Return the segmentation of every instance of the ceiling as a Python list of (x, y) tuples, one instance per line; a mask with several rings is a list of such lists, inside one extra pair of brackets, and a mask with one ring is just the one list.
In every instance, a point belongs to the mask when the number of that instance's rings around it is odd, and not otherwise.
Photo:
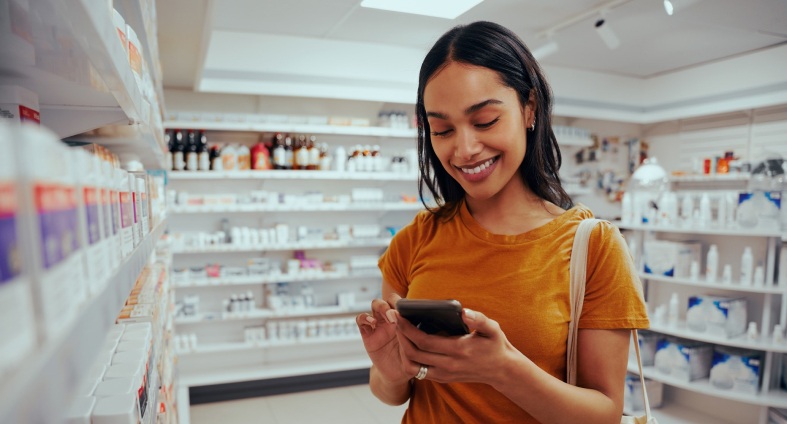
[[(354, 92), (380, 96), (380, 100), (396, 100), (385, 96), (398, 89), (413, 97), (420, 60), (435, 40), (454, 25), (481, 20), (497, 21), (515, 31), (532, 50), (552, 40), (558, 43), (559, 51), (541, 59), (557, 93), (550, 70), (585, 72), (577, 75), (605, 75), (614, 88), (614, 81), (667, 81), (670, 76), (728, 61), (761, 51), (787, 46), (787, 0), (672, 0), (676, 12), (670, 17), (664, 11), (662, 0), (487, 0), (454, 20), (449, 20), (368, 9), (359, 6), (360, 0), (300, 0), (278, 1), (238, 0), (159, 0), (157, 4), (159, 48), (165, 88), (179, 88), (200, 91), (321, 97), (342, 97), (328, 88), (346, 84), (342, 90), (348, 98), (357, 98)], [(600, 12), (621, 41), (620, 48), (610, 51), (593, 29)], [(775, 58), (784, 60), (781, 74), (787, 67), (787, 56), (780, 53)], [(372, 85), (380, 89), (379, 94), (373, 94)], [(662, 102), (683, 101), (677, 97)]]

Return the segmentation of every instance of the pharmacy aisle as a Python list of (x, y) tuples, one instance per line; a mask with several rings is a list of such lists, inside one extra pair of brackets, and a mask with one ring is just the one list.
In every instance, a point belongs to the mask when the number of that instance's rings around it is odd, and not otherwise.
[(144, 168), (161, 169), (164, 160), (160, 78), (155, 31), (155, 6), (148, 1), (84, 2), (32, 1), (0, 1), (0, 148), (0, 331), (5, 339), (0, 346), (0, 421), (9, 423), (166, 422), (175, 416), (173, 358), (169, 344), (171, 303), (166, 255), (156, 247), (166, 225), (164, 173), (150, 173)]

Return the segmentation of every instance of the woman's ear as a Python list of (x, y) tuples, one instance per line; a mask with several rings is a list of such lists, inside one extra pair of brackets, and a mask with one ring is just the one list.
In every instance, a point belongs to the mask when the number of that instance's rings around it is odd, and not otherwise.
[(537, 109), (537, 104), (536, 100), (535, 89), (531, 89), (529, 95), (528, 100), (525, 106), (525, 114), (526, 124), (528, 128), (532, 126), (535, 120), (536, 113)]

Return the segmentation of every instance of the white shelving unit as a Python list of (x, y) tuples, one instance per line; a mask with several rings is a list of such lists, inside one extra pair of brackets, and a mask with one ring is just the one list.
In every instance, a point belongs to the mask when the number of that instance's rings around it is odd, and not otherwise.
[[(656, 409), (651, 410), (653, 416), (657, 419), (659, 424), (675, 424), (698, 423), (708, 422), (709, 418), (707, 414), (676, 404), (668, 404)], [(644, 411), (634, 411), (624, 410), (624, 414), (637, 417), (646, 415)], [(713, 419), (713, 424), (739, 424), (731, 421)]]
[[(700, 401), (690, 405), (665, 401), (664, 408), (653, 411), (659, 422), (687, 422), (702, 423), (721, 415), (707, 416), (708, 411), (726, 408), (725, 400), (741, 402), (752, 412), (748, 422), (766, 424), (768, 407), (787, 408), (787, 393), (780, 388), (783, 355), (787, 352), (787, 343), (774, 343), (771, 333), (774, 322), (787, 323), (787, 287), (778, 286), (775, 281), (776, 259), (782, 236), (780, 229), (753, 229), (733, 227), (719, 228), (718, 224), (704, 228), (696, 226), (674, 226), (615, 223), (623, 230), (630, 231), (639, 252), (644, 252), (643, 243), (647, 235), (656, 239), (702, 241), (700, 269), (704, 269), (708, 245), (717, 244), (720, 253), (720, 264), (731, 264), (735, 270), (731, 284), (722, 283), (719, 277), (716, 282), (708, 282), (703, 274), (694, 279), (670, 277), (641, 272), (639, 276), (645, 284), (646, 296), (651, 308), (665, 303), (670, 292), (678, 293), (683, 302), (681, 313), (685, 313), (686, 298), (691, 295), (708, 294), (746, 298), (748, 306), (748, 322), (755, 321), (760, 333), (754, 340), (745, 335), (729, 338), (688, 330), (684, 321), (671, 325), (651, 319), (651, 331), (664, 335), (702, 342), (717, 346), (724, 346), (762, 352), (763, 360), (761, 367), (762, 378), (759, 393), (750, 394), (717, 388), (710, 383), (708, 378), (687, 382), (665, 374), (650, 366), (643, 367), (645, 377), (665, 384), (665, 393), (674, 388), (700, 394)], [(727, 175), (671, 177), (672, 188), (690, 194), (714, 189), (731, 190), (732, 186), (744, 188), (749, 176), (745, 173)], [(760, 285), (742, 285), (737, 277), (743, 246), (750, 246), (765, 267), (765, 283)], [(637, 256), (637, 269), (643, 270), (642, 257)], [(638, 373), (636, 364), (629, 364), (629, 372)]]
[[(28, 14), (42, 21), (32, 25), (31, 29), (41, 31), (30, 42), (14, 35), (0, 41), (0, 51), (8, 52), (11, 60), (0, 61), (1, 83), (21, 86), (38, 93), (42, 124), (52, 130), (62, 139), (100, 128), (108, 129), (114, 136), (80, 140), (109, 144), (113, 151), (133, 153), (148, 167), (161, 168), (164, 162), (163, 128), (160, 117), (151, 116), (151, 106), (143, 99), (142, 90), (136, 82), (125, 51), (118, 38), (108, 3), (97, 3), (86, 0), (78, 0), (67, 4), (56, 0), (30, 2)], [(73, 43), (67, 54), (46, 44), (56, 29), (59, 39)], [(143, 16), (141, 2), (125, 0), (117, 2), (134, 15)]]
[(164, 127), (173, 129), (244, 132), (271, 132), (294, 133), (307, 133), (329, 135), (341, 135), (365, 137), (410, 138), (415, 139), (417, 135), (416, 129), (406, 129), (382, 127), (300, 124), (296, 124), (285, 122), (263, 122), (191, 121), (166, 121)]
[[(349, 196), (354, 188), (375, 188), (383, 191), (385, 201), (332, 203), (277, 203), (198, 205), (175, 205), (171, 208), (174, 268), (186, 270), (209, 262), (237, 266), (250, 258), (261, 256), (284, 262), (290, 251), (304, 251), (307, 256), (325, 262), (347, 261), (352, 256), (377, 256), (391, 241), (387, 228), (398, 228), (410, 222), (423, 205), (403, 200), (417, 196), (417, 175), (413, 173), (387, 172), (348, 172), (305, 170), (272, 170), (268, 171), (176, 171), (169, 174), (170, 188), (193, 195), (247, 194), (254, 190), (291, 194), (322, 192), (326, 198)], [(296, 320), (345, 319), (370, 308), (369, 301), (379, 295), (381, 275), (378, 269), (351, 269), (347, 272), (320, 272), (274, 273), (270, 275), (191, 280), (177, 283), (178, 295), (199, 296), (199, 315), (176, 318), (176, 333), (197, 335), (197, 348), (181, 354), (179, 363), (180, 381), (185, 386), (210, 385), (367, 368), (371, 365), (358, 335), (288, 341), (268, 339), (264, 342), (248, 343), (244, 340), (244, 327), (265, 325), (270, 320)], [(396, 152), (415, 145), (416, 130), (367, 127), (352, 127), (253, 122), (184, 122), (170, 121), (165, 124), (168, 128), (204, 130), (209, 132), (209, 141), (234, 142), (224, 132), (242, 132), (265, 133), (273, 132), (327, 135), (331, 144), (363, 143), (383, 145), (381, 151)], [(318, 227), (330, 231), (341, 225), (378, 225), (382, 231), (379, 237), (303, 242), (269, 243), (265, 245), (241, 246), (229, 244), (197, 248), (177, 244), (177, 232), (215, 230), (221, 218), (228, 220), (230, 227), (270, 228), (279, 223), (289, 224), (292, 235), (296, 226)], [(312, 288), (317, 299), (315, 308), (271, 308), (266, 298), (283, 285), (295, 291), (307, 284)], [(232, 294), (252, 291), (258, 309), (243, 313), (222, 313), (223, 300)], [(353, 293), (356, 298), (353, 306), (338, 306), (337, 294)], [(339, 135), (354, 137), (349, 140), (340, 140)]]
[(167, 224), (163, 223), (158, 225), (122, 263), (108, 279), (105, 288), (81, 307), (76, 318), (58, 338), (49, 341), (31, 357), (27, 358), (14, 374), (0, 388), (0, 422), (7, 423), (37, 422), (46, 423), (61, 421), (71, 400), (75, 382), (91, 367), (108, 331), (114, 324), (115, 320), (135, 282), (147, 262)]
[(379, 172), (353, 172), (301, 170), (289, 170), (285, 171), (277, 170), (249, 170), (247, 171), (177, 171), (169, 174), (169, 178), (174, 181), (183, 180), (242, 180), (246, 179), (263, 180), (300, 180), (375, 181), (386, 182), (399, 181), (416, 183), (417, 175), (409, 173)]

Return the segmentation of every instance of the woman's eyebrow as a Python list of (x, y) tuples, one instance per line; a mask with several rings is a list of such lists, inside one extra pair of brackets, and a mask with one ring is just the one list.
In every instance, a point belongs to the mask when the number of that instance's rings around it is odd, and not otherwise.
[[(470, 106), (464, 110), (464, 114), (469, 115), (489, 105), (494, 105), (503, 104), (503, 102), (499, 100), (495, 99), (488, 99)], [(426, 113), (427, 117), (432, 117), (444, 120), (448, 120), (448, 115), (440, 112), (430, 111)]]

